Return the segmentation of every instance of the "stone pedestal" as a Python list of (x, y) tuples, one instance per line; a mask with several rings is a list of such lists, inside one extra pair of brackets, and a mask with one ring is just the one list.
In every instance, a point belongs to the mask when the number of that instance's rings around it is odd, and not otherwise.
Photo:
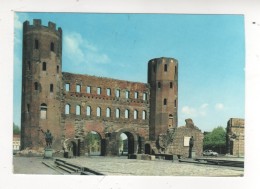
[(45, 148), (44, 154), (44, 158), (52, 158), (53, 156), (53, 150), (50, 148)]
[(194, 150), (192, 150), (192, 158), (195, 158), (196, 156), (196, 151)]

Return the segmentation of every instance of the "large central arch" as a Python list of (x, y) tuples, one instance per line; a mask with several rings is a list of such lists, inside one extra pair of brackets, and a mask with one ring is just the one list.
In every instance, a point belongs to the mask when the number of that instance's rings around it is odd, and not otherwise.
[(85, 137), (85, 141), (88, 154), (88, 155), (93, 156), (104, 156), (105, 154), (105, 150), (106, 146), (105, 145), (105, 141), (102, 137), (102, 136), (99, 132), (95, 131), (89, 131)]
[(136, 133), (135, 132), (128, 129), (121, 129), (119, 130), (118, 130), (116, 135), (117, 149), (117, 155), (121, 155), (123, 154), (121, 150), (123, 149), (121, 147), (122, 143), (122, 139), (120, 137), (123, 132), (127, 137), (127, 139), (123, 140), (123, 144), (124, 148), (126, 154), (124, 155), (133, 154), (137, 153), (138, 149), (138, 137)]

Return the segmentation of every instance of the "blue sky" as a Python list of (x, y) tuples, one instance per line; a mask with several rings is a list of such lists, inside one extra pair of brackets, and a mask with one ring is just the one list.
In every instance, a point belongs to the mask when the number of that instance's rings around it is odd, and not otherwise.
[(63, 71), (100, 76), (147, 83), (147, 63), (150, 59), (158, 57), (173, 57), (179, 61), (179, 91), (178, 126), (185, 125), (185, 118), (192, 118), (195, 124), (203, 131), (209, 131), (218, 126), (226, 127), (227, 121), (231, 118), (244, 118), (245, 110), (245, 58), (244, 17), (240, 15), (210, 15), (166, 14), (106, 14), (52, 13), (15, 13), (14, 72), (14, 122), (20, 126), (21, 93), (22, 23), (28, 19), (32, 25), (33, 18), (42, 19), (42, 24), (47, 25), (49, 20), (56, 23), (57, 27), (61, 27), (63, 31)]

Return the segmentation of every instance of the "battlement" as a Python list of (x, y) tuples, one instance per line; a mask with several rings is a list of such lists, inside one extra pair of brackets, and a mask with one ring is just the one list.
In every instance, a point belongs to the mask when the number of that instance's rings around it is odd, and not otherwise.
[(161, 58), (156, 58), (149, 60), (148, 64), (160, 63), (158, 64), (163, 63), (167, 63), (165, 62), (170, 63), (174, 63), (178, 64), (178, 61), (176, 59), (172, 58), (164, 57), (159, 57)]
[(32, 30), (36, 30), (39, 29), (48, 31), (53, 32), (55, 32), (60, 35), (62, 34), (62, 30), (59, 26), (58, 31), (56, 28), (56, 24), (52, 22), (48, 22), (48, 26), (46, 26), (42, 25), (42, 23), (41, 19), (33, 19), (33, 23), (31, 26), (29, 21), (25, 21), (23, 24), (23, 28), (24, 32)]

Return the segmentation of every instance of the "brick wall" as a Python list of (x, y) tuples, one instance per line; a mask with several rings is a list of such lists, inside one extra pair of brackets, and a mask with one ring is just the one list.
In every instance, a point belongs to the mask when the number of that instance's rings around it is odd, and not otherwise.
[[(97, 132), (106, 144), (106, 154), (111, 155), (117, 155), (116, 147), (117, 149), (118, 138), (114, 137), (115, 133), (130, 133), (134, 135), (142, 137), (148, 140), (149, 134), (148, 122), (149, 114), (149, 85), (143, 83), (126, 81), (79, 74), (63, 73), (63, 101), (60, 112), (61, 111), (64, 128), (64, 134), (65, 138), (74, 138), (76, 133), (76, 120), (80, 120), (84, 131), (83, 138), (88, 134), (86, 133), (93, 131)], [(100, 113), (96, 113), (98, 108), (100, 108)], [(89, 92), (86, 87), (91, 87)], [(128, 97), (125, 96), (128, 90)], [(120, 91), (118, 96), (117, 90)], [(66, 106), (70, 110), (66, 110)], [(128, 111), (127, 116), (126, 115), (126, 110)], [(134, 145), (138, 145), (136, 141)], [(107, 90), (107, 89), (109, 89), (109, 94)], [(68, 83), (69, 85), (69, 91), (68, 88)], [(109, 109), (109, 115), (108, 112), (108, 107)], [(135, 111), (137, 112), (135, 116)]]
[(203, 151), (203, 138), (204, 136), (200, 129), (194, 125), (191, 119), (186, 119), (186, 124), (185, 126), (181, 126), (176, 129), (173, 142), (172, 143), (168, 149), (167, 148), (168, 152), (167, 153), (178, 155), (180, 155), (184, 157), (188, 157), (189, 153), (189, 147), (188, 145), (184, 145), (184, 140), (186, 136), (187, 138), (193, 136), (194, 140), (194, 145), (192, 149), (193, 150), (195, 151), (196, 156), (201, 156)]
[(236, 118), (232, 118), (228, 121), (227, 126), (227, 153), (237, 156), (244, 156), (244, 119)]

